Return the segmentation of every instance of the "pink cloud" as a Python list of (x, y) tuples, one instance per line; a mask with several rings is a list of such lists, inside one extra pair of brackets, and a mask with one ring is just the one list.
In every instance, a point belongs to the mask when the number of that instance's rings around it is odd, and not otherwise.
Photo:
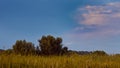
[(101, 25), (106, 24), (104, 22), (108, 20), (104, 18), (108, 17), (107, 16), (103, 14), (89, 13), (91, 14), (83, 14), (82, 17), (86, 20), (80, 21), (79, 22), (80, 24), (89, 25)]
[[(74, 31), (73, 31), (71, 35), (74, 36), (74, 35), (77, 36), (86, 37), (90, 38), (91, 37), (95, 37), (99, 36), (99, 37), (119, 35), (120, 33), (120, 26), (119, 28), (120, 24), (120, 3), (118, 2), (114, 2), (116, 3), (110, 3), (103, 5), (95, 6), (91, 6), (89, 5), (82, 8), (78, 8), (77, 10), (76, 17), (75, 17), (78, 23), (79, 23), (78, 27), (76, 27)], [(90, 30), (92, 29), (93, 31)], [(82, 25), (84, 26), (81, 26)]]
[(108, 40), (108, 39), (118, 36), (120, 36), (120, 7), (117, 6), (120, 6), (120, 3), (108, 3), (108, 4), (96, 6), (91, 6), (91, 5), (80, 8), (77, 9), (77, 12), (75, 16), (75, 20), (77, 21), (76, 24), (78, 24), (77, 27), (76, 27), (72, 30), (64, 35), (64, 37), (68, 40), (64, 42), (67, 44), (65, 45), (79, 44), (83, 42), (86, 43), (91, 42), (89, 43), (96, 41), (96, 40), (103, 41), (106, 39)]
[[(91, 25), (99, 25), (97, 26), (101, 25), (105, 25), (107, 22), (109, 24), (114, 22), (111, 22), (111, 20), (116, 22), (117, 24), (119, 20), (120, 22), (119, 18), (120, 20), (120, 7), (117, 6), (120, 6), (120, 3), (109, 3), (105, 5), (95, 6), (91, 6), (89, 5), (85, 7), (81, 8), (80, 7), (77, 11), (77, 15), (76, 13), (77, 17), (76, 17), (78, 22), (80, 23), (78, 24)], [(84, 12), (82, 14), (79, 12)], [(81, 20), (82, 17), (82, 22)]]
[[(67, 40), (63, 43), (67, 43), (65, 44), (70, 46), (69, 47), (71, 46), (71, 48), (76, 46), (77, 47), (81, 48), (81, 49), (83, 48), (85, 50), (91, 49), (95, 50), (96, 48), (96, 50), (101, 49), (108, 50), (106, 49), (110, 50), (111, 48), (111, 46), (116, 46), (117, 48), (117, 44), (119, 47), (118, 39), (120, 35), (120, 6), (119, 8), (120, 4), (120, 3), (108, 3), (108, 4), (96, 6), (97, 5), (92, 6), (90, 5), (80, 8), (77, 9), (77, 12), (75, 16), (75, 20), (77, 21), (76, 24), (78, 24), (76, 28), (75, 26), (74, 29), (64, 35), (64, 38)], [(76, 45), (74, 46), (72, 45)]]

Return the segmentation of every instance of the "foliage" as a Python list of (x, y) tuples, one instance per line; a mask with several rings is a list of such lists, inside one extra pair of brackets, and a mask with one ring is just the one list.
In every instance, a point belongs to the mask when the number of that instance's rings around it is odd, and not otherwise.
[(35, 50), (35, 55), (41, 55), (41, 52), (39, 46), (37, 46)]
[(84, 55), (88, 55), (92, 53), (91, 51), (77, 51), (69, 50), (68, 52), (69, 54), (73, 54)]
[(13, 50), (12, 49), (8, 49), (4, 51), (3, 54), (9, 55), (13, 54)]
[(63, 54), (66, 55), (68, 54), (68, 47), (63, 47), (61, 52), (62, 56)]
[(98, 51), (93, 51), (92, 54), (98, 55), (102, 55), (100, 56), (105, 55), (106, 55), (108, 54), (104, 51), (96, 50)]
[(34, 44), (33, 44), (30, 42), (26, 42), (26, 40), (17, 40), (15, 44), (13, 45), (13, 49), (14, 53), (23, 55), (27, 55), (34, 54), (35, 50)]
[(39, 40), (37, 41), (39, 41), (39, 45), (41, 50), (41, 53), (44, 55), (58, 55), (62, 54), (62, 53), (67, 51), (67, 47), (64, 47), (62, 50), (62, 38), (59, 37), (55, 38), (53, 36), (49, 35), (47, 36), (41, 36), (43, 37)]
[(68, 47), (63, 47), (62, 44), (62, 38), (58, 37), (56, 38), (50, 35), (46, 36), (42, 36), (42, 37), (39, 41), (38, 39), (39, 45), (40, 46), (34, 47), (34, 44), (32, 42), (28, 42), (25, 40), (17, 40), (15, 44), (13, 45), (13, 49), (4, 50), (0, 50), (1, 55), (2, 53), (10, 55), (10, 54), (14, 54), (15, 52), (15, 54), (26, 55), (39, 55), (37, 56), (42, 55), (40, 56), (44, 55), (48, 55), (46, 56), (51, 55), (70, 55), (74, 54), (83, 55), (89, 55), (90, 54), (102, 56), (107, 55), (107, 53), (103, 51), (99, 51), (99, 50), (91, 52), (92, 51), (88, 52), (90, 51), (78, 51), (68, 50)]
[(0, 54), (1, 54), (6, 50), (1, 49), (0, 50)]

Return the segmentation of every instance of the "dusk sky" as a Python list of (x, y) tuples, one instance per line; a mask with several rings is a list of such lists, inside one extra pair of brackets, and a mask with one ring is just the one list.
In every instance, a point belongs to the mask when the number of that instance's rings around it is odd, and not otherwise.
[(116, 53), (120, 53), (120, 0), (0, 0), (0, 49), (5, 49), (12, 48), (12, 46), (16, 41), (17, 40), (24, 40), (24, 39), (30, 42), (32, 42), (36, 45), (38, 45), (38, 41), (37, 40), (41, 38), (44, 35), (52, 35), (56, 37), (62, 37), (63, 39), (63, 45), (68, 47), (69, 49), (74, 50), (86, 51), (103, 50), (107, 52), (112, 54)]

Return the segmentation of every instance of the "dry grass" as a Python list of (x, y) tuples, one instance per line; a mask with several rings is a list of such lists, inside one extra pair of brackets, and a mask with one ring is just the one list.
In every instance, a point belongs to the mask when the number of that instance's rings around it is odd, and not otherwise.
[(5, 55), (1, 55), (0, 58), (0, 68), (120, 68), (120, 56), (102, 56), (90, 55), (86, 55), (78, 56), (80, 55), (66, 56), (51, 56), (47, 57), (39, 56), (27, 56), (11, 55), (7, 56)]

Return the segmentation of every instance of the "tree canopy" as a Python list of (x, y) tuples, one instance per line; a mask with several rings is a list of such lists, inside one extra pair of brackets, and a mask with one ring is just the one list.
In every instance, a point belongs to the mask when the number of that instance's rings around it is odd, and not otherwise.
[(14, 53), (24, 55), (34, 54), (35, 48), (33, 43), (32, 42), (28, 42), (25, 40), (17, 40), (15, 44), (13, 45), (13, 49)]
[(36, 54), (37, 55), (60, 55), (65, 54), (68, 50), (68, 48), (67, 47), (63, 47), (62, 42), (62, 38), (58, 37), (56, 38), (50, 35), (46, 36), (42, 36), (42, 37), (39, 41), (38, 39), (39, 44), (40, 45), (35, 47), (33, 43), (32, 42), (28, 42), (25, 40), (17, 40), (15, 44), (13, 46), (13, 51), (15, 54), (28, 55)]
[[(56, 38), (50, 35), (46, 36), (41, 36), (43, 37), (39, 40), (37, 41), (39, 41), (39, 45), (41, 50), (41, 53), (45, 55), (58, 55), (62, 54), (63, 51), (61, 50), (63, 50), (62, 47), (62, 38), (58, 37)], [(67, 51), (67, 46), (66, 48), (63, 48), (66, 49)]]

